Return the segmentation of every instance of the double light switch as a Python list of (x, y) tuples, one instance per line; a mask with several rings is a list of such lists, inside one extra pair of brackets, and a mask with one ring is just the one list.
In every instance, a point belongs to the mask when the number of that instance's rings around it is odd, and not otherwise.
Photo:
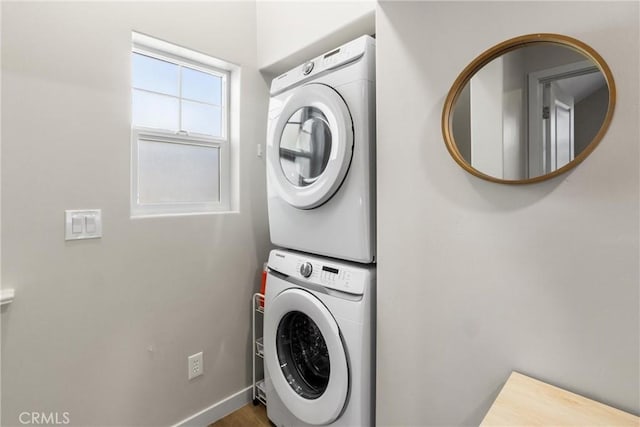
[(102, 237), (102, 231), (101, 210), (65, 210), (65, 240), (88, 239)]

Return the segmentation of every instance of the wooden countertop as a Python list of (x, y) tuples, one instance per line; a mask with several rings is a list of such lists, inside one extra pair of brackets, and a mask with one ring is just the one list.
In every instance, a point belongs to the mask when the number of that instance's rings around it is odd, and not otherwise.
[(640, 427), (640, 418), (633, 415), (584, 397), (534, 379), (513, 371), (480, 425), (483, 426), (581, 426), (619, 426)]

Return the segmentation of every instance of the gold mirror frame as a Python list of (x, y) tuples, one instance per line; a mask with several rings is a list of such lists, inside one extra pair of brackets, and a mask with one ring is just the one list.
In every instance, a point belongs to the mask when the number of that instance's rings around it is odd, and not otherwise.
[[(608, 130), (614, 111), (616, 96), (615, 83), (610, 69), (602, 57), (592, 48), (579, 40), (563, 35), (548, 33), (522, 35), (505, 41), (488, 49), (470, 63), (461, 73), (454, 82), (445, 100), (442, 117), (442, 131), (446, 146), (450, 154), (459, 165), (468, 172), (480, 178), (497, 183), (510, 184), (527, 184), (547, 180), (564, 173), (578, 165), (594, 150)], [(476, 73), (488, 63), (506, 53), (528, 45), (538, 44), (553, 43), (576, 50), (587, 58), (593, 61), (603, 74), (609, 91), (609, 98), (606, 115), (598, 132), (586, 148), (569, 163), (552, 172), (532, 178), (520, 180), (505, 180), (488, 175), (472, 167), (463, 157), (459, 151), (453, 136), (452, 122), (454, 106), (460, 94), (466, 85)]]

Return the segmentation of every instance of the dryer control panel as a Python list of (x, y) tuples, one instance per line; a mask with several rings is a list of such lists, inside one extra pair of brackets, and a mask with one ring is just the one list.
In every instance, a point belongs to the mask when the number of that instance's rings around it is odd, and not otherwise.
[(360, 267), (349, 264), (316, 257), (308, 256), (286, 251), (273, 250), (268, 261), (269, 268), (282, 274), (328, 288), (356, 295), (363, 295), (365, 288), (365, 284), (371, 281), (371, 267)]
[(375, 44), (374, 39), (369, 36), (362, 36), (342, 46), (310, 60), (289, 71), (282, 74), (273, 79), (270, 92), (272, 96), (277, 94), (294, 85), (296, 85), (315, 77), (325, 72), (355, 61), (362, 57), (369, 52), (373, 51)]

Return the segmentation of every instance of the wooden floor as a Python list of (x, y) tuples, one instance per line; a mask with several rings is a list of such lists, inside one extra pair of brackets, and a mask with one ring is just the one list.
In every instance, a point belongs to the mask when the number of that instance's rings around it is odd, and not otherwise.
[(212, 424), (208, 427), (248, 427), (252, 426), (261, 427), (272, 427), (272, 426), (267, 417), (265, 405), (260, 404), (255, 406), (251, 403)]

